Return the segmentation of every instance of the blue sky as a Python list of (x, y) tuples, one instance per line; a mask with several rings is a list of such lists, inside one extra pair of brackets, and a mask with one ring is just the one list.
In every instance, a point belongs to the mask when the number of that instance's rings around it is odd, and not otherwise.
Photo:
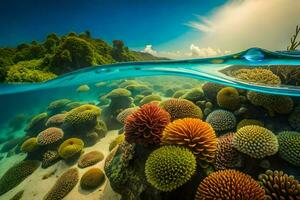
[[(200, 37), (199, 32), (186, 25), (188, 22), (197, 18), (195, 15), (207, 15), (213, 9), (223, 4), (226, 0), (191, 0), (187, 1), (179, 0), (88, 0), (86, 1), (76, 0), (8, 0), (6, 2), (1, 0), (0, 11), (1, 15), (0, 20), (1, 27), (0, 34), (0, 46), (9, 46), (17, 44), (24, 41), (39, 40), (43, 40), (48, 33), (55, 32), (59, 34), (64, 34), (71, 31), (81, 32), (87, 29), (91, 31), (93, 36), (101, 38), (109, 42), (114, 39), (122, 39), (130, 47), (134, 49), (143, 49), (147, 44), (151, 44), (161, 50), (171, 50), (175, 47), (167, 44), (179, 38), (175, 49), (183, 48), (188, 46), (192, 40), (196, 40)], [(180, 37), (189, 33), (190, 41), (180, 41)]]

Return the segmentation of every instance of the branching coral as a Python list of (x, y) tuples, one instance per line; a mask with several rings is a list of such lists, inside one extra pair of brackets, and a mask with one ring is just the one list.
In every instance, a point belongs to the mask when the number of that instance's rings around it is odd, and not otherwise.
[(84, 146), (84, 143), (81, 139), (77, 138), (72, 138), (65, 140), (59, 147), (58, 152), (61, 157), (65, 159), (68, 159), (80, 153)]
[(167, 125), (163, 132), (162, 143), (165, 144), (170, 144), (181, 145), (190, 149), (194, 154), (201, 164), (211, 163), (214, 162), (216, 150), (217, 150), (217, 140), (216, 135), (212, 127), (207, 123), (199, 119), (191, 118), (185, 118), (183, 119), (178, 119)]
[(221, 170), (211, 174), (202, 181), (198, 188), (196, 193), (195, 200), (219, 199), (225, 199), (246, 200), (265, 200), (265, 194), (264, 190), (260, 187), (258, 183), (248, 175), (238, 171), (234, 170)]
[(242, 158), (241, 154), (238, 150), (234, 148), (233, 143), (233, 141), (234, 133), (228, 133), (224, 135), (223, 135), (218, 138), (218, 142), (216, 156), (216, 160), (214, 164), (215, 168), (218, 170), (222, 170), (229, 169), (237, 167), (241, 164), (241, 160)]
[(42, 146), (51, 144), (55, 143), (63, 138), (64, 134), (63, 130), (59, 128), (54, 127), (50, 127), (43, 131), (38, 134), (37, 139), (37, 144)]
[(27, 161), (22, 161), (14, 166), (13, 166), (5, 172), (5, 174), (1, 177), (0, 182), (0, 195), (4, 194), (5, 193), (18, 185), (25, 179), (30, 175), (38, 168), (39, 164), (39, 162), (38, 161), (26, 160)]
[(162, 136), (162, 132), (165, 127), (170, 121), (170, 115), (164, 110), (155, 105), (150, 103), (151, 104), (146, 104), (142, 106), (139, 110), (130, 115), (126, 119), (125, 126), (124, 131), (125, 129), (125, 140), (131, 143), (141, 144), (145, 146), (159, 144)]
[(72, 168), (68, 170), (59, 177), (54, 185), (44, 198), (44, 200), (60, 200), (64, 198), (75, 186), (79, 180), (79, 174), (78, 169), (74, 168)]
[(102, 152), (98, 151), (92, 151), (90, 152), (85, 154), (80, 157), (78, 161), (78, 165), (80, 168), (84, 168), (94, 165), (99, 162), (103, 160), (104, 158), (104, 156)]
[(82, 189), (89, 190), (94, 189), (102, 185), (105, 181), (105, 176), (103, 172), (100, 168), (91, 168), (83, 174), (80, 181), (80, 185)]
[(279, 150), (278, 152), (280, 157), (285, 160), (294, 165), (300, 167), (300, 134), (299, 132), (287, 131), (283, 131), (285, 132), (281, 132), (277, 135), (279, 146)]
[(172, 98), (161, 102), (160, 107), (161, 107), (168, 112), (171, 116), (171, 121), (182, 118), (197, 118), (201, 119), (203, 118), (203, 114), (201, 109), (192, 102), (188, 100), (182, 99), (178, 99)]
[(217, 94), (217, 102), (220, 107), (231, 110), (235, 110), (239, 108), (240, 106), (240, 99), (239, 95), (238, 90), (232, 87), (224, 87), (226, 88), (222, 88)]
[(233, 144), (235, 148), (239, 150), (239, 151), (248, 155), (251, 157), (259, 159), (276, 154), (278, 150), (278, 141), (275, 135), (269, 130), (265, 128), (259, 126), (253, 125), (249, 125), (243, 127), (238, 130), (234, 136), (233, 140)]
[(213, 130), (220, 131), (230, 130), (236, 127), (236, 119), (233, 113), (225, 110), (216, 110), (212, 112), (207, 116), (206, 121), (207, 122), (215, 129)]
[(180, 147), (172, 146), (164, 146), (152, 152), (148, 158), (145, 165), (145, 172), (147, 180), (149, 183), (159, 190), (167, 192), (167, 191), (171, 191), (181, 186), (191, 179), (192, 175), (195, 173), (196, 167), (196, 161), (194, 156), (188, 149)]
[(266, 193), (265, 199), (268, 200), (278, 199), (295, 200), (300, 200), (300, 185), (298, 181), (293, 177), (295, 176), (290, 176), (286, 174), (282, 171), (276, 171), (268, 170), (263, 174), (259, 175), (259, 180), (263, 187)]

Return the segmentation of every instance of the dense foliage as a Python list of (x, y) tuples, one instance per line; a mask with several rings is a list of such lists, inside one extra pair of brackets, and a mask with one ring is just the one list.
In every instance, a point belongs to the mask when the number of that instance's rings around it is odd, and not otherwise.
[(48, 80), (65, 73), (85, 67), (97, 65), (108, 64), (118, 62), (150, 60), (155, 60), (160, 59), (147, 53), (131, 51), (125, 45), (123, 41), (119, 40), (115, 40), (112, 42), (112, 46), (100, 39), (92, 38), (89, 31), (85, 31), (84, 33), (78, 34), (72, 32), (66, 35), (60, 37), (54, 33), (52, 33), (46, 37), (45, 41), (41, 42), (33, 41), (29, 44), (21, 44), (14, 48), (0, 48), (0, 82), (39, 82)]

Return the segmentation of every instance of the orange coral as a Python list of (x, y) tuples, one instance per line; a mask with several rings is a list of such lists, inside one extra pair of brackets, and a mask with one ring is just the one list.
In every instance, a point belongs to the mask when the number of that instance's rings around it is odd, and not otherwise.
[(198, 188), (196, 193), (195, 200), (221, 199), (242, 200), (265, 200), (265, 192), (260, 186), (257, 182), (248, 175), (238, 171), (234, 170), (221, 170), (223, 171), (218, 171), (211, 174), (202, 181)]
[(182, 145), (187, 147), (191, 149), (192, 151), (201, 162), (202, 164), (214, 162), (215, 155), (217, 148), (217, 140), (216, 135), (213, 129), (210, 124), (199, 119), (193, 118), (186, 118), (182, 119), (178, 119), (167, 125), (163, 133), (162, 143), (167, 144), (173, 144)]
[(144, 105), (138, 110), (132, 114), (127, 117), (125, 123), (125, 140), (131, 143), (141, 144), (147, 146), (153, 144), (158, 144), (160, 143), (163, 130), (170, 121), (170, 115), (164, 110), (160, 108), (154, 104), (150, 103)]

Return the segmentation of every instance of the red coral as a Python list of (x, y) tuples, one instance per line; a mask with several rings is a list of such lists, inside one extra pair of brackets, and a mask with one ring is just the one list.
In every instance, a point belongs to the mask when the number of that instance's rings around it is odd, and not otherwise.
[(144, 105), (138, 110), (133, 113), (126, 118), (125, 127), (125, 139), (130, 143), (142, 144), (144, 146), (155, 144), (159, 144), (162, 136), (162, 132), (167, 124), (170, 122), (170, 116), (167, 112), (156, 105), (152, 103)]

